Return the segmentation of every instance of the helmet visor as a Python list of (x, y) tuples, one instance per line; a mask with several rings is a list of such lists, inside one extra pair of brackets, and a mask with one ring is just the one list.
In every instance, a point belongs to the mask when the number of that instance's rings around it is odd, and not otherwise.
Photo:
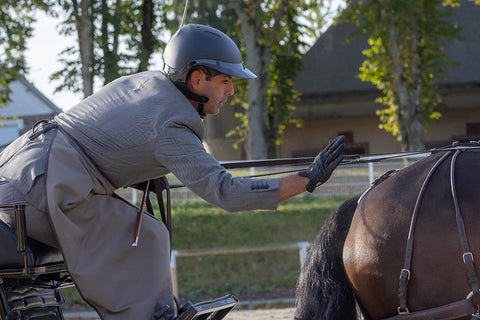
[(194, 63), (196, 65), (203, 65), (209, 67), (222, 73), (241, 78), (252, 79), (258, 77), (254, 73), (245, 67), (244, 63), (229, 63), (216, 60), (206, 59), (196, 59)]

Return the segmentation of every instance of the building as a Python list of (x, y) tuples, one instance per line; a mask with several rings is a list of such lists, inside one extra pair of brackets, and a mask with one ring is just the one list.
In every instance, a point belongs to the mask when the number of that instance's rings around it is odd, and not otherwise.
[[(302, 92), (301, 102), (297, 105), (297, 116), (304, 120), (305, 126), (299, 129), (292, 127), (287, 129), (282, 150), (284, 156), (312, 155), (318, 148), (318, 142), (325, 143), (330, 138), (342, 133), (346, 136), (349, 153), (380, 153), (401, 151), (400, 143), (390, 133), (378, 128), (379, 120), (375, 112), (385, 106), (374, 103), (375, 99), (381, 95), (372, 84), (360, 80), (357, 75), (364, 58), (361, 52), (368, 47), (367, 36), (355, 36), (348, 44), (346, 40), (356, 28), (351, 24), (344, 23), (330, 27), (304, 57), (305, 72), (298, 78), (296, 85), (298, 90)], [(455, 13), (451, 19), (463, 28), (459, 40), (445, 43), (446, 52), (458, 65), (447, 70), (445, 82), (439, 84), (442, 102), (439, 107), (442, 117), (437, 121), (431, 121), (424, 138), (427, 149), (447, 145), (456, 140), (478, 140), (480, 136), (480, 61), (478, 57), (480, 53), (480, 18), (480, 7), (469, 1), (464, 1), (460, 7), (453, 9)], [(316, 139), (304, 139), (305, 136), (316, 137)], [(303, 142), (300, 146), (297, 141)]]
[[(396, 152), (401, 150), (401, 145), (391, 134), (379, 128), (379, 119), (375, 111), (384, 107), (374, 101), (381, 93), (371, 84), (360, 80), (357, 76), (364, 58), (362, 51), (368, 47), (367, 36), (363, 35), (353, 37), (350, 42), (346, 41), (355, 29), (355, 25), (343, 23), (329, 28), (304, 56), (304, 71), (297, 80), (296, 87), (301, 93), (301, 100), (297, 105), (296, 116), (303, 120), (304, 126), (299, 129), (292, 125), (287, 127), (281, 147), (281, 157), (314, 156), (332, 138), (340, 134), (347, 136), (347, 153), (377, 153)], [(445, 43), (446, 49), (449, 55), (459, 65), (446, 71), (446, 81), (440, 84), (440, 92), (443, 100), (439, 108), (442, 115), (441, 119), (430, 123), (429, 128), (424, 137), (427, 148), (437, 147), (447, 145), (456, 140), (480, 140), (480, 58), (480, 18), (480, 6), (470, 1), (463, 1), (460, 7), (447, 10), (454, 10), (453, 22), (463, 27), (459, 40)], [(234, 159), (241, 159), (245, 157), (240, 150), (234, 150), (231, 146), (233, 141), (225, 138), (225, 134), (234, 126), (232, 122), (233, 110), (224, 109), (219, 119), (207, 119), (207, 144), (214, 155), (221, 160)]]
[(11, 94), (10, 95), (11, 102), (1, 107), (0, 108), (0, 119), (4, 119), (0, 123), (0, 150), (14, 140), (19, 136), (30, 129), (36, 121), (43, 119), (51, 119), (62, 111), (29, 82), (25, 78), (20, 78), (10, 83)]

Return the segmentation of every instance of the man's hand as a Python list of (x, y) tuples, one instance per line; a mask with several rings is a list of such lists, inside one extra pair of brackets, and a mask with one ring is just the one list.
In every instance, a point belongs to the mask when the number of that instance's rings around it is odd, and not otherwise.
[(308, 178), (309, 182), (306, 187), (306, 191), (313, 192), (316, 187), (326, 182), (330, 177), (335, 168), (336, 168), (343, 158), (344, 143), (345, 137), (343, 136), (339, 136), (328, 143), (324, 150), (321, 151), (314, 160), (312, 164), (305, 170), (299, 172), (299, 175)]

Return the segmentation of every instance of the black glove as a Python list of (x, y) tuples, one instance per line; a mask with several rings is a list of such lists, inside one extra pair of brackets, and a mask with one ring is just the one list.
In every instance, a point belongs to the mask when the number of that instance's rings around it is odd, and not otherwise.
[(305, 170), (299, 172), (298, 175), (309, 178), (309, 182), (306, 187), (307, 191), (313, 192), (316, 187), (326, 182), (330, 177), (335, 168), (336, 168), (343, 158), (344, 143), (345, 137), (343, 136), (339, 136), (328, 143), (324, 150), (321, 151), (314, 160), (312, 164)]

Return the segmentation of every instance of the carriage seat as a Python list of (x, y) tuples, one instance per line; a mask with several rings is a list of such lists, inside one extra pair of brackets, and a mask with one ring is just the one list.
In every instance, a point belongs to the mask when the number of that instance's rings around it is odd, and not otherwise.
[(60, 271), (65, 268), (62, 254), (60, 250), (41, 243), (30, 238), (26, 238), (25, 244), (26, 254), (25, 256), (17, 250), (17, 235), (15, 230), (2, 221), (0, 219), (0, 276), (6, 276), (24, 273), (25, 264), (32, 273), (39, 273), (51, 271)]

